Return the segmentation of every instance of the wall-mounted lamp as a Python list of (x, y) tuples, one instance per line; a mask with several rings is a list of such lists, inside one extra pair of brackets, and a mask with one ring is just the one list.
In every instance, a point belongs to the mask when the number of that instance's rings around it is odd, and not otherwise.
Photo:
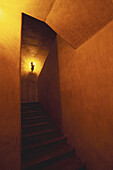
[(35, 70), (34, 69), (35, 63), (33, 62), (31, 62), (31, 71)]

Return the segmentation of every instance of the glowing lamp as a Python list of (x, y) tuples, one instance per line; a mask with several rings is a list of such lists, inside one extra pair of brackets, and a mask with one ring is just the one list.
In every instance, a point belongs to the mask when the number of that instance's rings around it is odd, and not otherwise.
[(31, 71), (35, 70), (34, 69), (35, 63), (33, 62), (31, 62)]

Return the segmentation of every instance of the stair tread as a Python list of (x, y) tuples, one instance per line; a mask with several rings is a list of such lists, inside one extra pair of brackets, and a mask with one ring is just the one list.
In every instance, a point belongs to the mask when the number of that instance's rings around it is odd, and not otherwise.
[(29, 145), (26, 146), (26, 145), (21, 149), (24, 150), (25, 150), (37, 147), (49, 144), (57, 142), (62, 140), (66, 140), (66, 137), (63, 136), (55, 138), (48, 140), (43, 141), (45, 142), (37, 143)]
[(57, 131), (57, 129), (55, 128), (53, 129), (49, 129), (37, 132), (30, 133), (24, 134), (22, 136), (23, 138), (26, 137), (34, 136), (44, 134), (45, 133)]
[(47, 118), (49, 117), (46, 115), (42, 115), (40, 116), (34, 116), (26, 117), (22, 117), (22, 120), (28, 120), (31, 119), (29, 120), (34, 119)]
[(52, 169), (57, 170), (59, 169), (60, 170), (80, 170), (81, 169), (82, 170), (83, 167), (85, 167), (85, 163), (84, 163), (76, 156), (72, 156), (72, 157), (65, 159), (56, 163), (49, 166), (45, 168), (42, 169), (45, 170), (54, 170)]
[(21, 103), (21, 107), (23, 108), (36, 107), (44, 107), (40, 104), (42, 103)]
[(27, 105), (33, 105), (31, 104), (39, 105), (37, 104), (41, 105), (41, 103), (39, 102), (22, 102), (21, 104), (22, 106)]
[(23, 115), (25, 113), (35, 113), (33, 112), (38, 113), (46, 113), (47, 115), (47, 112), (43, 110), (24, 110), (26, 111), (22, 110)]
[(22, 107), (21, 111), (22, 113), (21, 117), (22, 119), (22, 169), (27, 169), (31, 170), (32, 168), (34, 169), (38, 169), (43, 168), (43, 170), (64, 170), (62, 169), (69, 170), (79, 170), (85, 167), (82, 161), (76, 157), (74, 153), (75, 151), (72, 147), (67, 144), (67, 138), (63, 136), (62, 135), (56, 127), (54, 127), (54, 123), (49, 119), (49, 116), (40, 102), (38, 103), (26, 103), (21, 105)]
[(22, 128), (32, 127), (37, 126), (45, 125), (49, 124), (53, 124), (53, 123), (49, 121), (47, 122), (43, 122), (30, 124), (24, 125), (22, 125)]
[(31, 156), (29, 161), (29, 158), (25, 160), (24, 159), (24, 163), (23, 168), (31, 167), (31, 166), (42, 163), (44, 162), (58, 157), (69, 153), (74, 152), (74, 149), (67, 145), (63, 145), (62, 147), (58, 149), (57, 147), (56, 150), (53, 152), (47, 153), (43, 153), (43, 154), (39, 156), (38, 154), (38, 156), (36, 155), (32, 156), (32, 159)]

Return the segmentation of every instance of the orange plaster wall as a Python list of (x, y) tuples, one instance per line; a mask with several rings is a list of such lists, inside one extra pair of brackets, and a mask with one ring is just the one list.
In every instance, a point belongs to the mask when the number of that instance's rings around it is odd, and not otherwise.
[[(63, 129), (64, 134), (69, 138), (68, 142), (76, 149), (77, 154), (82, 160), (86, 161), (88, 170), (112, 170), (113, 168), (113, 127), (113, 62), (113, 21), (97, 33), (90, 39), (76, 50), (70, 46), (61, 38), (57, 35), (57, 57), (53, 49), (49, 55), (45, 65), (40, 75), (39, 80), (39, 98), (42, 103), (50, 113), (56, 123), (58, 123), (56, 117), (60, 119)], [(56, 65), (58, 69), (54, 75), (51, 79), (51, 68), (54, 72), (55, 65)], [(49, 58), (53, 58), (53, 62)], [(58, 107), (60, 109), (58, 112)], [(57, 64), (55, 64), (56, 60)]]
[[(65, 133), (71, 134), (70, 140), (73, 136), (74, 141), (73, 145), (77, 145), (77, 152), (87, 160), (88, 164), (94, 168), (96, 164), (100, 168), (107, 167), (108, 170), (112, 167), (112, 160), (109, 158), (113, 157), (112, 153), (112, 134), (111, 136), (112, 128), (112, 114), (111, 114), (113, 110), (112, 105), (112, 59), (112, 33), (113, 27), (111, 23), (99, 33), (86, 43), (82, 46), (74, 53), (79, 56), (76, 56), (79, 68), (79, 72), (75, 74), (75, 69), (77, 64), (71, 61), (72, 57), (71, 52), (71, 48), (69, 45), (69, 49), (70, 52), (61, 56), (61, 60), (59, 58), (60, 74), (60, 81), (62, 100), (62, 105), (63, 115), (69, 115), (70, 120), (67, 121), (67, 127), (69, 127), (70, 121), (71, 125), (69, 129), (69, 133), (66, 128), (66, 122), (67, 118), (65, 119), (64, 128)], [(40, 0), (33, 0), (35, 1), (27, 0), (1, 0), (0, 3), (0, 71), (0, 159), (0, 169), (4, 170), (9, 169), (20, 169), (20, 136), (21, 138), (20, 129), (21, 131), (20, 123), (20, 119), (21, 115), (20, 110), (20, 55), (21, 19), (21, 13), (23, 12), (36, 18), (45, 21), (47, 16), (50, 11), (55, 0), (50, 0), (45, 3)], [(73, 108), (74, 111), (68, 112), (65, 102), (67, 98), (62, 91), (67, 92), (67, 89), (71, 95), (75, 92), (76, 98), (72, 98), (69, 105), (69, 108)], [(67, 79), (71, 77), (67, 75), (73, 68), (73, 72), (72, 77), (74, 83), (70, 89)], [(91, 137), (88, 124), (87, 122), (91, 123), (91, 125), (95, 125), (91, 139), (89, 141), (89, 136)], [(65, 76), (63, 76), (65, 67), (65, 62), (63, 66), (61, 61), (68, 61), (68, 56), (70, 61), (68, 62), (67, 71)], [(59, 57), (61, 52), (67, 50), (62, 44), (59, 51)], [(100, 119), (102, 124), (96, 125), (96, 118)], [(104, 55), (99, 56), (99, 48), (103, 53)], [(94, 105), (94, 112), (88, 110)], [(73, 63), (75, 67), (70, 68), (70, 62)], [(85, 66), (85, 60), (86, 62), (88, 57), (89, 64)], [(91, 146), (90, 152), (87, 151), (88, 146)], [(73, 119), (74, 123), (72, 123), (72, 114), (75, 118)], [(80, 83), (78, 78), (82, 75)], [(84, 143), (79, 141), (84, 138)], [(99, 70), (98, 74), (96, 74), (95, 70)], [(80, 84), (81, 89), (77, 90)], [(90, 87), (90, 91), (88, 90), (87, 85)], [(81, 116), (74, 116), (80, 113)], [(67, 84), (63, 85), (64, 80)], [(83, 119), (83, 116), (88, 119)], [(93, 56), (92, 60), (89, 58)], [(91, 95), (93, 90), (95, 92)], [(84, 96), (87, 96), (87, 101), (86, 99)], [(84, 76), (87, 76), (86, 80)], [(76, 82), (74, 79), (76, 76)], [(77, 124), (75, 129), (75, 122), (76, 124)], [(94, 151), (96, 147), (96, 153)], [(96, 53), (94, 57), (94, 52)], [(92, 62), (92, 67), (90, 66)], [(95, 67), (93, 63), (95, 63)], [(88, 66), (88, 70), (86, 69)], [(99, 128), (95, 128), (96, 126)], [(81, 112), (74, 112), (79, 111)], [(71, 96), (67, 95), (69, 97)]]
[(4, 5), (1, 11), (1, 3), (0, 5), (1, 14), (0, 17), (0, 169), (3, 170), (10, 169), (8, 170), (15, 169), (19, 170), (20, 168), (20, 133), (21, 135), (20, 119), (21, 115), (20, 114), (20, 42), (21, 20), (21, 13), (18, 13), (18, 11), (14, 12), (15, 11), (9, 11)]
[[(40, 19), (45, 20), (49, 12), (54, 1), (55, 0), (50, 0), (49, 2), (44, 5), (42, 1), (38, 0), (30, 1), (32, 0), (24, 0), (26, 1), (20, 0), (15, 1), (13, 0), (1, 0), (0, 3), (0, 169), (3, 170), (20, 170), (21, 168), (21, 158), (20, 154), (21, 150), (21, 110), (21, 103), (20, 105), (21, 100), (20, 93), (21, 93), (20, 86), (20, 55), (21, 33), (21, 13), (23, 12), (28, 13), (28, 14)], [(36, 7), (37, 4), (37, 9)]]
[(70, 47), (60, 38), (58, 38), (58, 56), (59, 62), (60, 84), (61, 93), (62, 113), (63, 126), (64, 134), (69, 137), (69, 141), (76, 149), (77, 153), (82, 159), (86, 161), (88, 170), (113, 170), (113, 107), (113, 38), (113, 20), (105, 27), (79, 48), (75, 51)]
[(49, 53), (43, 68), (38, 78), (38, 94), (39, 100), (48, 112), (53, 120), (56, 124), (58, 128), (62, 129), (62, 112), (61, 108), (60, 93), (59, 75), (58, 58), (57, 40), (57, 38), (56, 38), (53, 43), (52, 45)]

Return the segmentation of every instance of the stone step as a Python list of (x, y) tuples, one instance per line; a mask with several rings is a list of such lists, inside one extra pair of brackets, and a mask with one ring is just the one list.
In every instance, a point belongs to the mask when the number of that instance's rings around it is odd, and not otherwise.
[(86, 163), (82, 162), (77, 156), (71, 156), (73, 157), (68, 157), (68, 158), (61, 161), (59, 161), (55, 163), (50, 165), (51, 166), (46, 166), (46, 167), (42, 169), (44, 170), (86, 170)]
[(50, 129), (54, 129), (55, 127), (55, 125), (51, 122), (49, 121), (47, 122), (34, 123), (32, 124), (22, 125), (22, 134), (34, 132), (38, 132), (44, 130)]
[(56, 147), (60, 146), (58, 145), (62, 145), (66, 144), (67, 140), (68, 139), (62, 136), (60, 137), (55, 138), (48, 140), (44, 140), (44, 141), (40, 143), (36, 143), (25, 146), (22, 147), (22, 153), (23, 157), (26, 155), (30, 155), (28, 154), (32, 155), (37, 152), (39, 154), (45, 152), (43, 153), (47, 152), (45, 153), (53, 152)]
[(62, 136), (58, 130), (59, 129), (54, 128), (56, 129), (49, 129), (37, 132), (28, 133), (26, 134), (22, 134), (22, 145), (26, 145), (33, 144), (37, 142), (38, 143), (45, 141), (43, 140), (48, 140), (58, 137)]
[(66, 137), (63, 137), (62, 135), (56, 127), (54, 123), (50, 120), (49, 116), (42, 106), (41, 103), (26, 103), (21, 105), (22, 107), (21, 111), (22, 111), (21, 121), (22, 129), (22, 169), (25, 170), (77, 170), (86, 170), (86, 167), (84, 163), (78, 159), (75, 155), (75, 150), (68, 145)]
[(62, 136), (48, 140), (46, 140), (40, 143), (36, 143), (32, 145), (32, 144), (25, 146), (27, 145), (23, 146), (22, 150), (24, 151), (38, 147), (41, 148), (39, 147), (43, 147), (47, 145), (47, 146), (54, 143), (59, 143), (63, 141), (65, 141), (66, 143), (67, 139), (67, 138), (63, 136)]
[(42, 122), (50, 121), (50, 118), (46, 115), (40, 115), (42, 116), (38, 115), (40, 116), (34, 116), (36, 115), (32, 116), (33, 115), (30, 116), (22, 117), (22, 125), (30, 124)]
[(22, 112), (21, 118), (22, 117), (26, 117), (35, 116), (39, 116), (43, 115), (47, 116), (47, 112), (43, 110), (38, 111), (36, 110), (32, 110), (30, 111), (26, 111)]
[(70, 147), (67, 145), (61, 145), (60, 147), (56, 147), (53, 151), (49, 153), (44, 153), (43, 151), (43, 153), (39, 155), (38, 153), (32, 154), (32, 156), (30, 155), (26, 155), (28, 156), (22, 159), (24, 160), (21, 160), (25, 163), (23, 163), (23, 167), (21, 168), (26, 169), (26, 168), (29, 169), (27, 168), (34, 170), (32, 169), (42, 168), (52, 164), (58, 161), (60, 161), (66, 158), (67, 157), (73, 156), (74, 152), (74, 150)]

